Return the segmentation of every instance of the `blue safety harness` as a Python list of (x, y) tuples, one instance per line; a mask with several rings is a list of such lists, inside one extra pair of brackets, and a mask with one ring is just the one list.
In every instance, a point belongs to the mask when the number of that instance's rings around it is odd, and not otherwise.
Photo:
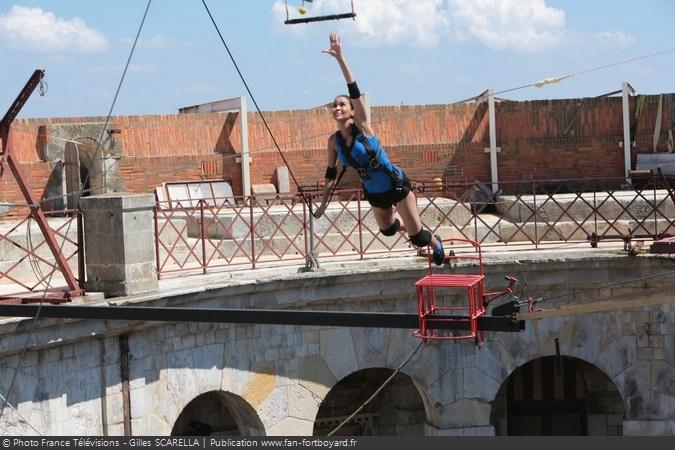
[[(379, 193), (388, 191), (394, 188), (401, 188), (403, 180), (402, 172), (396, 167), (392, 165), (377, 138), (368, 138), (353, 124), (351, 130), (353, 138), (351, 147), (347, 147), (345, 140), (339, 130), (335, 132), (335, 137), (337, 144), (337, 152), (344, 166), (349, 166), (354, 168), (357, 172), (365, 189), (371, 193)], [(359, 148), (357, 144), (362, 147), (361, 154), (366, 156), (366, 161), (358, 157)], [(386, 177), (378, 176), (378, 172), (386, 175)], [(387, 185), (383, 185), (384, 180), (388, 181)]]

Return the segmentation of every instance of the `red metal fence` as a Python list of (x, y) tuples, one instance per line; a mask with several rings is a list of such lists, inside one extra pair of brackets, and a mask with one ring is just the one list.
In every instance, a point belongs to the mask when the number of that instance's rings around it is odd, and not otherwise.
[[(312, 218), (305, 199), (316, 205), (321, 197), (315, 188), (304, 195), (280, 195), (273, 198), (250, 197), (158, 202), (155, 208), (156, 263), (158, 276), (227, 267), (240, 268), (272, 267), (282, 265), (311, 265), (314, 261), (363, 258), (372, 255), (396, 253), (417, 253), (402, 234), (387, 238), (380, 233), (371, 209), (359, 190), (337, 191), (322, 219)], [(601, 179), (550, 180), (500, 183), (496, 196), (484, 183), (462, 184), (417, 183), (414, 188), (423, 225), (446, 240), (455, 237), (478, 241), (488, 251), (495, 246), (525, 245), (537, 249), (552, 244), (583, 242), (595, 247), (604, 240), (654, 239), (675, 234), (675, 194), (671, 179), (655, 176), (634, 181), (629, 187), (623, 178)], [(0, 299), (32, 298), (36, 301), (66, 289), (63, 277), (27, 207), (20, 221), (0, 222)], [(59, 249), (73, 272), (78, 274), (78, 282), (84, 278), (84, 264), (81, 255), (81, 228), (79, 211), (47, 211)]]
[[(387, 237), (380, 234), (371, 209), (359, 190), (338, 191), (321, 219), (313, 219), (305, 200), (317, 205), (321, 192), (305, 190), (305, 195), (280, 195), (273, 198), (248, 197), (160, 202), (155, 207), (156, 262), (158, 276), (226, 267), (243, 268), (273, 267), (280, 265), (311, 265), (314, 261), (363, 258), (369, 255), (416, 252), (403, 234)], [(671, 179), (655, 176), (636, 180), (629, 187), (622, 178), (603, 179), (547, 180), (501, 183), (495, 196), (484, 183), (460, 184), (417, 183), (415, 187), (420, 215), (424, 225), (444, 239), (459, 237), (478, 241), (487, 251), (494, 246), (524, 245), (538, 249), (554, 243), (585, 242), (595, 247), (604, 240), (654, 239), (675, 234), (675, 195)], [(0, 301), (19, 297), (39, 300), (66, 289), (64, 279), (27, 207), (24, 218), (18, 221), (0, 223)], [(47, 213), (60, 251), (80, 282), (84, 276), (84, 264), (81, 255), (81, 228), (79, 211), (52, 211)]]
[[(46, 300), (52, 302), (66, 301), (67, 296), (63, 294), (70, 290), (62, 273), (54, 259), (54, 255), (48, 246), (41, 231), (28, 208), (23, 208), (24, 212), (21, 219), (0, 223), (0, 302), (25, 302)], [(73, 273), (77, 275), (79, 284), (84, 277), (84, 266), (80, 251), (82, 239), (81, 234), (81, 216), (79, 210), (61, 210), (59, 211), (45, 211), (49, 225), (53, 232), (58, 249)]]
[[(524, 244), (539, 248), (552, 243), (587, 241), (592, 247), (602, 240), (621, 239), (625, 242), (641, 238), (655, 239), (675, 232), (675, 198), (671, 182), (663, 177), (652, 176), (627, 185), (624, 178), (549, 180), (500, 183), (497, 194), (493, 195), (489, 186), (478, 182), (470, 184), (417, 183), (415, 187), (420, 215), (424, 226), (445, 239), (460, 237), (477, 241), (485, 247)], [(387, 237), (380, 234), (371, 209), (359, 190), (345, 190), (336, 192), (323, 218), (311, 219), (307, 204), (300, 195), (279, 195), (274, 198), (241, 197), (222, 199), (158, 202), (155, 209), (157, 275), (194, 270), (205, 272), (210, 268), (228, 266), (261, 267), (340, 257), (353, 259), (383, 253), (415, 251), (403, 235)], [(316, 205), (320, 199), (320, 192), (304, 190), (304, 198)]]

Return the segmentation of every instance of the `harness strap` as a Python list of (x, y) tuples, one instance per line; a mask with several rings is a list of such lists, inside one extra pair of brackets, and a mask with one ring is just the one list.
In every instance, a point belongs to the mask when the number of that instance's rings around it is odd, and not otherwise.
[[(400, 186), (402, 182), (401, 178), (397, 172), (381, 164), (380, 160), (382, 153), (382, 147), (379, 143), (375, 149), (370, 142), (356, 126), (352, 125), (351, 131), (354, 136), (351, 147), (347, 148), (345, 140), (338, 129), (335, 134), (338, 143), (343, 150), (343, 153), (349, 164), (357, 170), (358, 174), (362, 181), (369, 178), (369, 172), (378, 171), (380, 170), (387, 174), (391, 180), (394, 187)], [(360, 142), (364, 147), (368, 156), (369, 164), (366, 168), (360, 167), (351, 154), (351, 151), (355, 141)]]
[[(338, 144), (342, 148), (342, 152), (350, 166), (357, 170), (359, 177), (363, 180), (367, 179), (368, 175), (366, 170), (360, 166), (351, 154), (351, 147), (347, 149), (346, 143), (342, 135), (338, 129), (335, 134)], [(353, 147), (353, 141), (352, 144)]]

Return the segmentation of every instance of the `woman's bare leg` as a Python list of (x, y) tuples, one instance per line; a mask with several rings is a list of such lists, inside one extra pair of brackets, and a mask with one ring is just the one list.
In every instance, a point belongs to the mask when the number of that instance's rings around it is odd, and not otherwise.
[(382, 230), (386, 230), (392, 226), (398, 216), (394, 208), (381, 208), (372, 206), (374, 207), (371, 208), (378, 226)]
[[(402, 219), (408, 234), (410, 236), (417, 234), (422, 230), (422, 223), (417, 208), (417, 201), (414, 193), (410, 192), (406, 197), (396, 204), (396, 210)], [(431, 242), (432, 248), (435, 248), (439, 243), (435, 236), (432, 235)]]

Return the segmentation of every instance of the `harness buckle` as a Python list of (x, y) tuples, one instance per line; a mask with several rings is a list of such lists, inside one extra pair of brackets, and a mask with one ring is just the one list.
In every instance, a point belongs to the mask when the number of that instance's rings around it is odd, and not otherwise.
[(363, 181), (369, 177), (367, 169), (361, 167), (357, 167), (356, 169), (359, 176)]

